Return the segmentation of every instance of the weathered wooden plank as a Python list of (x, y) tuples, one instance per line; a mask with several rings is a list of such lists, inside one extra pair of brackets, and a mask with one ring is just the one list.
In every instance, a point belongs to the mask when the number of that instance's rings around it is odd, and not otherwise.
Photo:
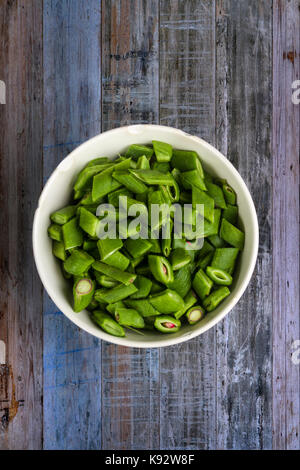
[[(215, 111), (214, 99), (215, 95), (214, 83), (215, 77), (215, 2), (190, 0), (183, 2), (162, 0), (160, 15), (160, 123), (180, 128), (192, 134), (198, 135), (209, 141), (214, 143)], [(210, 449), (215, 447), (216, 435), (215, 391), (215, 365), (216, 361), (215, 344), (215, 328), (200, 337), (178, 346), (162, 349), (160, 353), (160, 372), (161, 392), (160, 413), (161, 449)]]
[(249, 287), (237, 306), (217, 328), (217, 449), (269, 449), (272, 445), (272, 409), (272, 382), (271, 378), (272, 368), (271, 358), (272, 354), (271, 338), (272, 326), (272, 268), (271, 249), (272, 165), (270, 152), (271, 126), (272, 26), (271, 3), (253, 0), (241, 1), (217, 0), (216, 10), (217, 26), (216, 34), (217, 42), (217, 64), (216, 87), (217, 100), (216, 113), (216, 144), (240, 172), (252, 194), (258, 215), (260, 228), (260, 245), (256, 269)]
[[(101, 3), (97, 0), (89, 0), (64, 1), (44, 0), (44, 179), (46, 180), (59, 162), (81, 142), (99, 133), (101, 128), (101, 57), (100, 53), (101, 33)], [(45, 293), (44, 301), (44, 449), (99, 449), (101, 445), (101, 345), (99, 341), (76, 327), (58, 311)]]
[(29, 0), (14, 2), (3, 0), (0, 5), (0, 78), (6, 85), (6, 105), (0, 105), (0, 192), (1, 204), (0, 219), (1, 223), (0, 240), (0, 340), (4, 342), (6, 351), (4, 363), (2, 358), (0, 366), (0, 449), (41, 449), (42, 442), (42, 293), (32, 258), (31, 237), (31, 227), (33, 216), (42, 183), (42, 2)]
[[(103, 131), (122, 125), (133, 123), (158, 123), (158, 104), (159, 100), (158, 79), (158, 21), (159, 15), (158, 0), (131, 1), (127, 0), (113, 0), (103, 3), (102, 24), (102, 57), (103, 73), (102, 77), (103, 91), (102, 110)], [(158, 351), (133, 349), (119, 347), (102, 342), (102, 374), (103, 402), (102, 441), (104, 449), (143, 449), (159, 448)]]
[(299, 425), (300, 399), (299, 364), (292, 361), (293, 345), (300, 338), (299, 293), (300, 278), (299, 273), (299, 247), (300, 243), (299, 228), (299, 145), (300, 123), (299, 115), (300, 105), (292, 103), (292, 82), (300, 78), (300, 63), (299, 59), (300, 47), (300, 20), (299, 1), (284, 2), (275, 0), (273, 10), (273, 200), (273, 276), (274, 280), (273, 295), (273, 448), (278, 449), (299, 449), (300, 445)]

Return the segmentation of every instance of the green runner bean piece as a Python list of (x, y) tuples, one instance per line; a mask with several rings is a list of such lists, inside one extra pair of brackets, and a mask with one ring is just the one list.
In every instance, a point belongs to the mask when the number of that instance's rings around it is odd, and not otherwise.
[(125, 332), (122, 326), (117, 323), (110, 315), (100, 310), (94, 310), (92, 313), (92, 318), (95, 323), (101, 327), (105, 332), (114, 336), (123, 337), (125, 336)]
[(54, 240), (61, 242), (62, 240), (62, 230), (60, 225), (55, 224), (51, 224), (48, 228), (48, 234), (51, 239)]
[(150, 302), (149, 299), (132, 299), (131, 297), (125, 300), (125, 302), (126, 306), (130, 307), (136, 310), (145, 318), (154, 317), (161, 314), (160, 313), (160, 312), (153, 307)]
[(133, 258), (140, 258), (140, 257), (145, 255), (146, 254), (152, 249), (152, 245), (151, 241), (144, 239), (138, 238), (140, 239), (130, 239), (130, 238), (125, 241), (124, 245), (126, 249)]
[(244, 245), (245, 236), (243, 232), (226, 220), (226, 219), (222, 218), (222, 220), (220, 230), (220, 237), (223, 239), (229, 244), (241, 250), (243, 249)]
[(125, 299), (137, 291), (137, 288), (133, 285), (135, 284), (126, 285), (120, 284), (120, 285), (111, 289), (100, 289), (95, 291), (95, 299), (100, 302), (104, 302), (110, 304)]
[(97, 243), (97, 245), (100, 255), (102, 261), (106, 260), (108, 257), (122, 248), (123, 244), (122, 240), (118, 239), (111, 239), (107, 238), (105, 239), (99, 239)]
[(190, 189), (194, 186), (201, 190), (206, 191), (207, 189), (204, 179), (200, 177), (199, 172), (198, 170), (189, 170), (191, 171), (186, 171), (181, 173), (180, 180), (180, 182), (185, 189)]
[(109, 304), (106, 306), (106, 310), (114, 316), (117, 308), (125, 308), (125, 305), (123, 301), (119, 301), (114, 303)]
[(73, 289), (73, 293), (74, 305), (73, 310), (76, 312), (80, 312), (86, 308), (89, 305), (93, 298), (95, 289), (95, 283), (89, 278), (84, 277), (77, 280), (74, 284)]
[(83, 242), (83, 250), (86, 251), (91, 251), (97, 249), (97, 244), (96, 240), (92, 240), (88, 239)]
[(53, 213), (52, 213), (50, 218), (52, 222), (59, 225), (63, 225), (67, 223), (69, 220), (73, 218), (76, 213), (77, 207), (75, 206), (67, 206)]
[(201, 306), (197, 305), (192, 307), (186, 312), (186, 316), (187, 320), (190, 325), (193, 325), (197, 323), (202, 319), (204, 318), (205, 312), (203, 308)]
[(170, 166), (168, 162), (162, 162), (154, 161), (152, 165), (152, 169), (160, 172), (165, 174), (170, 172)]
[(233, 272), (235, 267), (236, 260), (238, 256), (239, 252), (239, 248), (217, 248), (215, 251), (211, 264), (212, 267), (215, 267), (223, 270), (227, 272), (232, 275)]
[(184, 305), (184, 301), (182, 297), (175, 291), (170, 289), (165, 290), (152, 296), (148, 299), (153, 307), (160, 312), (165, 314), (174, 313), (181, 309)]
[(74, 218), (62, 226), (62, 232), (64, 244), (66, 250), (69, 250), (73, 248), (80, 247), (83, 243), (83, 235), (82, 231), (79, 227), (77, 218)]
[(148, 297), (150, 293), (152, 285), (152, 281), (144, 276), (138, 275), (135, 281), (134, 280), (134, 285), (137, 287), (138, 291), (131, 295), (132, 300), (133, 299), (140, 299)]
[(79, 225), (82, 230), (83, 230), (92, 237), (96, 237), (97, 233), (97, 229), (99, 224), (99, 220), (97, 217), (84, 207), (80, 207), (79, 218)]
[(108, 203), (113, 205), (114, 207), (118, 207), (119, 205), (119, 197), (121, 196), (125, 196), (131, 198), (133, 195), (134, 194), (127, 189), (127, 188), (122, 187), (114, 191), (107, 196), (108, 198)]
[(193, 268), (192, 263), (189, 263), (189, 264), (178, 270), (174, 272), (174, 278), (173, 282), (169, 283), (168, 286), (171, 289), (175, 290), (181, 297), (185, 297), (185, 296), (191, 288), (192, 282), (192, 272)]
[(152, 246), (150, 250), (150, 253), (159, 254), (161, 253), (161, 249), (159, 239), (151, 239), (148, 241), (150, 241)]
[(108, 164), (96, 165), (91, 166), (85, 168), (80, 172), (74, 185), (74, 190), (77, 191), (81, 191), (92, 186), (92, 178), (97, 174), (101, 172), (105, 169), (111, 167), (111, 163), (106, 163)]
[(111, 163), (108, 157), (99, 157), (92, 160), (87, 164), (85, 168), (97, 165), (104, 165), (108, 163)]
[(207, 253), (199, 258), (196, 265), (198, 269), (199, 268), (205, 269), (211, 262), (214, 255), (214, 251)]
[(148, 258), (148, 262), (150, 270), (153, 276), (157, 281), (167, 285), (168, 284), (173, 282), (174, 278), (172, 267), (167, 259), (161, 256), (155, 255), (149, 255)]
[(137, 161), (136, 169), (150, 169), (150, 165), (149, 160), (145, 155), (143, 155), (139, 157)]
[[(118, 267), (111, 266), (99, 261), (95, 261), (92, 266), (94, 270), (101, 272), (101, 273), (106, 275), (111, 278), (116, 280), (126, 285), (127, 286), (131, 284), (135, 281), (136, 278), (136, 274), (125, 272), (117, 268)], [(136, 288), (132, 293), (136, 292), (137, 290)]]
[(204, 206), (204, 210), (200, 211), (201, 215), (210, 222), (213, 223), (214, 221), (214, 199), (210, 197), (207, 193), (198, 188), (194, 186), (193, 185), (192, 192), (192, 204), (195, 209), (197, 204), (205, 205)]
[(221, 248), (225, 246), (226, 244), (222, 238), (221, 238), (217, 235), (212, 235), (208, 237), (208, 239), (215, 248)]
[(96, 271), (94, 271), (94, 273), (97, 283), (103, 287), (107, 288), (111, 288), (116, 287), (119, 283), (119, 282), (106, 275), (100, 273)]
[(61, 242), (56, 240), (53, 240), (52, 243), (52, 252), (55, 257), (63, 261), (65, 261), (67, 257), (66, 251), (65, 250), (64, 243)]
[(227, 204), (227, 208), (223, 211), (222, 215), (224, 219), (225, 219), (229, 222), (234, 225), (237, 223), (238, 215), (238, 207), (233, 205)]
[(154, 323), (154, 327), (159, 331), (163, 333), (175, 333), (180, 330), (181, 324), (180, 320), (176, 319), (175, 318), (171, 316), (164, 315), (156, 318), (155, 319)]
[(142, 156), (147, 156), (145, 157), (151, 158), (153, 154), (153, 148), (137, 144), (132, 144), (128, 149), (125, 155), (127, 156), (125, 157), (130, 157), (134, 159), (135, 160)]
[(194, 291), (191, 289), (186, 295), (184, 298), (184, 304), (183, 308), (178, 311), (174, 314), (174, 316), (176, 319), (180, 319), (186, 312), (186, 311), (194, 305), (197, 301), (197, 297)]
[(222, 187), (225, 199), (228, 204), (235, 205), (236, 203), (236, 196), (235, 192), (232, 187), (227, 184), (223, 184), (223, 186)]
[(128, 174), (128, 172), (123, 170), (124, 171), (115, 171), (112, 175), (115, 180), (116, 180), (124, 186), (130, 191), (133, 193), (137, 194), (141, 194), (147, 191), (147, 186), (139, 179), (132, 174)]
[(185, 171), (196, 170), (198, 171), (199, 175), (203, 180), (204, 174), (203, 170), (198, 154), (194, 151), (181, 150), (173, 149), (173, 156), (171, 162), (172, 166), (178, 169), (183, 172)]
[(164, 174), (156, 170), (130, 170), (130, 172), (138, 178), (140, 179), (147, 184), (152, 185), (169, 185), (173, 186), (176, 182), (171, 174)]
[(222, 209), (226, 209), (227, 207), (224, 197), (223, 191), (222, 190), (219, 186), (209, 182), (207, 182), (206, 184), (208, 193), (214, 200), (216, 208), (217, 207)]
[(174, 272), (175, 271), (179, 269), (180, 269), (191, 262), (192, 260), (191, 256), (188, 253), (188, 252), (181, 248), (177, 249), (173, 250), (171, 254), (171, 264)]
[(117, 307), (115, 310), (115, 318), (117, 322), (121, 325), (126, 327), (129, 326), (135, 328), (142, 328), (146, 325), (145, 324), (143, 317), (136, 310), (132, 309), (123, 308)]
[(224, 286), (219, 288), (211, 293), (203, 302), (203, 307), (207, 310), (205, 311), (209, 312), (215, 309), (220, 303), (222, 301), (230, 294), (230, 290), (226, 287)]
[(208, 296), (213, 286), (213, 282), (212, 281), (205, 273), (202, 269), (199, 269), (195, 275), (192, 284), (194, 289), (201, 300)]
[(228, 286), (232, 284), (232, 280), (233, 280), (231, 275), (225, 271), (211, 266), (206, 267), (206, 273), (215, 284), (220, 285), (226, 285)]
[(167, 162), (171, 161), (173, 148), (170, 144), (153, 140), (155, 141), (152, 141), (154, 152), (158, 163), (159, 162)]
[(79, 276), (88, 271), (91, 266), (94, 262), (94, 258), (84, 251), (78, 249), (74, 249), (71, 254), (66, 260), (64, 263), (64, 268), (67, 272), (76, 276)]

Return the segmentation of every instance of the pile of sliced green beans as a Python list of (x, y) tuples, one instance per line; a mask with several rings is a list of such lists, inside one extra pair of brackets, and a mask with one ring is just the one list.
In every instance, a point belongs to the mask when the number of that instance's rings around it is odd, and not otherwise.
[[(53, 213), (48, 231), (53, 244), (53, 255), (62, 262), (62, 273), (73, 284), (74, 312), (89, 310), (93, 321), (108, 334), (123, 337), (127, 328), (143, 334), (141, 330), (157, 330), (163, 333), (174, 333), (179, 330), (183, 321), (191, 325), (200, 322), (207, 312), (211, 312), (229, 295), (238, 256), (244, 245), (244, 234), (238, 227), (238, 210), (235, 191), (222, 179), (213, 177), (203, 169), (196, 151), (177, 150), (167, 143), (153, 141), (151, 145), (131, 145), (124, 155), (112, 161), (105, 157), (95, 159), (89, 162), (78, 175), (74, 185), (74, 192), (71, 204)], [(176, 239), (172, 230), (168, 239), (97, 239), (97, 228), (101, 218), (95, 214), (100, 203), (108, 203), (118, 208), (119, 196), (126, 196), (128, 206), (139, 204), (150, 209), (152, 204), (190, 204), (194, 207), (198, 204), (204, 204), (203, 245), (201, 249), (190, 249), (191, 243), (188, 238)]]

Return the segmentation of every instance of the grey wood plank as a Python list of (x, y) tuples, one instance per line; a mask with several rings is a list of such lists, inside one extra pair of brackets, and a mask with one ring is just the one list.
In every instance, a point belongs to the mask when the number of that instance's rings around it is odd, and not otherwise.
[(217, 0), (216, 11), (217, 64), (216, 87), (217, 102), (216, 111), (216, 145), (236, 167), (245, 181), (253, 197), (259, 219), (260, 233), (259, 253), (256, 268), (248, 289), (235, 308), (222, 323), (217, 326), (217, 449), (270, 449), (272, 444), (272, 274), (271, 214), (272, 201), (271, 121), (272, 103), (271, 91), (272, 63), (272, 2), (256, 1)]
[[(160, 123), (182, 129), (192, 134), (202, 137), (214, 144), (215, 112), (215, 90), (214, 86), (215, 72), (215, 2), (190, 0), (184, 2), (172, 0), (161, 0), (160, 9)], [(216, 374), (215, 328), (199, 337), (181, 345), (161, 349), (160, 354), (160, 380), (161, 384), (160, 425), (161, 438), (160, 443), (162, 449), (215, 449), (216, 439), (216, 398), (215, 394)]]
[[(158, 27), (159, 9), (158, 0), (131, 1), (127, 0), (113, 0), (109, 2), (103, 2), (102, 23), (102, 111), (103, 131), (122, 125), (133, 123), (158, 123), (159, 90), (158, 85)], [(159, 392), (158, 381), (159, 377), (158, 350), (141, 350), (114, 346), (103, 341), (102, 346), (102, 388), (103, 392), (102, 409), (103, 416), (102, 429), (102, 444), (104, 449), (159, 449)]]
[[(101, 129), (101, 4), (98, 0), (64, 0), (60, 1), (44, 0), (44, 146), (43, 150), (44, 162), (44, 181), (48, 178), (59, 162), (81, 142), (99, 133)], [(44, 298), (44, 449), (99, 449), (101, 445), (101, 342), (71, 323), (57, 308), (45, 293)]]
[(1, 204), (0, 219), (1, 223), (0, 240), (0, 340), (6, 344), (6, 355), (5, 364), (0, 365), (0, 449), (41, 449), (42, 443), (42, 291), (34, 265), (32, 254), (31, 229), (34, 210), (36, 206), (42, 183), (42, 2), (29, 0), (14, 2), (3, 0), (0, 5), (0, 79), (6, 83), (6, 104), (0, 104), (0, 184)]
[(300, 281), (299, 270), (299, 248), (300, 244), (299, 227), (299, 160), (300, 106), (292, 103), (292, 83), (300, 77), (299, 53), (300, 49), (300, 14), (298, 1), (283, 2), (275, 0), (273, 8), (273, 160), (273, 285), (273, 448), (278, 449), (299, 449), (300, 445), (299, 427), (300, 399), (299, 364), (292, 360), (295, 342), (300, 339), (299, 290)]

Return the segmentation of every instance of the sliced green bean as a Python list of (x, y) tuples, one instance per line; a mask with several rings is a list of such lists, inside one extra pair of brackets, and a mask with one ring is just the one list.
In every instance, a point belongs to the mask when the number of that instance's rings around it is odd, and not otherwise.
[(187, 320), (190, 325), (193, 325), (197, 323), (202, 319), (204, 318), (205, 312), (203, 308), (201, 306), (197, 305), (192, 307), (187, 311), (185, 317), (186, 315)]
[(198, 170), (199, 175), (203, 180), (204, 174), (200, 160), (197, 153), (194, 151), (181, 150), (173, 149), (173, 156), (171, 162), (172, 166), (178, 169), (183, 172), (193, 170)]
[(220, 232), (220, 237), (226, 241), (229, 244), (241, 250), (243, 249), (244, 245), (245, 236), (243, 232), (229, 222), (225, 219), (223, 218), (221, 223)]
[(137, 291), (137, 288), (133, 285), (135, 284), (126, 285), (120, 284), (120, 285), (111, 289), (100, 289), (95, 291), (95, 299), (100, 302), (104, 302), (109, 304), (117, 302), (125, 299)]
[(205, 273), (202, 269), (199, 269), (195, 275), (192, 284), (194, 289), (201, 300), (208, 296), (213, 286), (213, 282), (212, 281)]
[(48, 228), (48, 234), (51, 239), (60, 242), (62, 241), (62, 230), (60, 225), (55, 224), (51, 224)]
[(228, 204), (235, 205), (236, 203), (236, 194), (233, 189), (232, 187), (227, 184), (223, 184), (223, 186), (222, 187), (225, 199)]
[(97, 243), (97, 246), (100, 254), (101, 260), (105, 260), (106, 259), (111, 255), (122, 248), (123, 244), (122, 240), (118, 239), (111, 239), (108, 238), (104, 239), (99, 239)]
[(97, 233), (97, 229), (99, 225), (99, 220), (97, 217), (84, 207), (80, 207), (79, 220), (79, 225), (82, 230), (83, 230), (92, 237), (96, 237)]
[(206, 185), (208, 194), (214, 199), (215, 205), (215, 206), (220, 208), (222, 209), (226, 209), (227, 207), (224, 197), (223, 191), (222, 190), (219, 186), (209, 182), (207, 182)]
[(64, 263), (64, 269), (69, 273), (76, 276), (79, 276), (86, 272), (87, 272), (94, 262), (94, 258), (84, 251), (78, 249), (74, 249), (71, 254), (66, 260)]
[(137, 310), (118, 307), (116, 307), (115, 312), (115, 318), (118, 323), (123, 326), (127, 327), (129, 326), (135, 328), (144, 328), (145, 324), (143, 317), (136, 311)]
[(153, 276), (157, 281), (167, 285), (167, 284), (172, 283), (174, 279), (172, 267), (167, 259), (161, 256), (155, 255), (149, 255), (148, 258), (148, 262), (150, 270)]
[(181, 324), (180, 320), (176, 319), (175, 318), (171, 316), (164, 315), (156, 318), (154, 322), (154, 327), (159, 331), (163, 333), (175, 333), (180, 330)]
[(184, 298), (184, 304), (183, 308), (178, 311), (174, 314), (174, 316), (176, 319), (180, 319), (187, 311), (190, 308), (197, 302), (197, 297), (194, 291), (192, 290), (190, 290), (186, 295)]
[(92, 313), (92, 318), (97, 325), (99, 325), (105, 332), (114, 336), (123, 337), (125, 336), (125, 332), (123, 327), (116, 322), (111, 316), (106, 313), (99, 310), (94, 310)]
[(206, 273), (215, 284), (220, 285), (226, 285), (228, 286), (232, 284), (232, 280), (233, 280), (231, 275), (225, 271), (211, 266), (206, 267)]
[(144, 318), (149, 317), (153, 317), (161, 314), (160, 313), (160, 312), (153, 307), (149, 300), (150, 299), (132, 299), (131, 297), (125, 300), (125, 302), (126, 306), (130, 307), (138, 311)]
[(55, 257), (63, 261), (65, 261), (67, 257), (67, 256), (64, 245), (62, 242), (55, 240), (53, 240), (52, 243), (52, 252)]
[[(135, 281), (136, 277), (136, 275), (132, 273), (125, 272), (115, 267), (111, 266), (99, 261), (95, 261), (92, 266), (94, 270), (101, 272), (101, 273), (106, 275), (111, 278), (116, 280), (126, 285), (127, 286), (131, 284)], [(136, 288), (132, 293), (136, 292), (137, 290)]]
[(127, 156), (125, 157), (131, 157), (135, 160), (142, 156), (147, 156), (145, 157), (151, 158), (153, 154), (153, 148), (142, 145), (136, 144), (132, 144), (128, 149), (125, 155)]
[(219, 288), (211, 293), (203, 302), (203, 307), (207, 310), (205, 311), (209, 312), (215, 309), (220, 303), (222, 301), (230, 294), (230, 290), (226, 287), (224, 286)]
[(148, 297), (150, 293), (152, 285), (152, 281), (144, 276), (138, 275), (134, 283), (138, 290), (133, 294), (131, 296), (132, 299), (140, 299)]
[(174, 313), (183, 308), (184, 304), (183, 298), (175, 291), (170, 289), (165, 290), (152, 296), (149, 299), (151, 304), (154, 308), (160, 312), (165, 314)]
[(171, 264), (174, 272), (175, 271), (179, 269), (180, 269), (191, 262), (192, 260), (191, 256), (189, 255), (187, 251), (181, 248), (176, 248), (178, 249), (173, 250), (171, 254)]
[(86, 308), (89, 305), (93, 298), (95, 289), (95, 283), (89, 278), (84, 277), (79, 279), (74, 283), (73, 290), (74, 307), (73, 308), (75, 312), (80, 312)]
[(69, 220), (73, 218), (76, 213), (76, 206), (67, 206), (53, 213), (52, 213), (50, 218), (52, 222), (59, 225), (63, 225), (67, 223)]
[(163, 142), (153, 140), (152, 142), (155, 155), (158, 162), (167, 162), (171, 161), (173, 148), (171, 145)]
[(73, 248), (80, 247), (83, 243), (83, 235), (82, 231), (78, 225), (78, 221), (77, 218), (73, 218), (66, 223), (62, 226), (62, 232), (64, 244), (66, 250), (69, 250)]
[(112, 174), (113, 178), (123, 185), (124, 186), (130, 191), (133, 193), (137, 194), (141, 194), (147, 191), (147, 186), (138, 178), (133, 175), (135, 174), (131, 174), (126, 171), (122, 170), (124, 171), (116, 171)]
[(211, 266), (214, 267), (221, 269), (227, 272), (232, 275), (233, 272), (235, 267), (236, 260), (238, 256), (239, 252), (239, 248), (217, 248), (215, 251), (213, 258), (211, 262)]

